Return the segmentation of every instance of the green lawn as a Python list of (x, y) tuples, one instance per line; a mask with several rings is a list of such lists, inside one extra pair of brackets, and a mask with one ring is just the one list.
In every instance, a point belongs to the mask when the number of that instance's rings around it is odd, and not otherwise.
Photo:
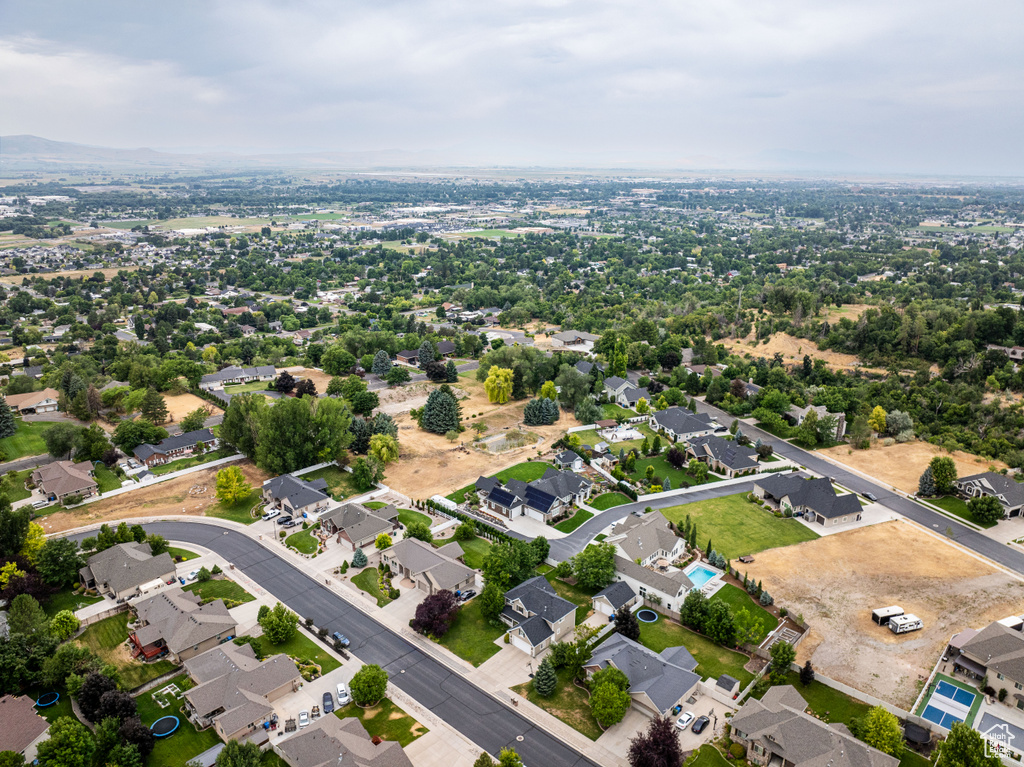
[(96, 596), (77, 595), (68, 587), (64, 587), (62, 590), (57, 592), (50, 597), (43, 605), (44, 610), (48, 616), (53, 617), (56, 613), (66, 609), (73, 612), (84, 607), (97, 602), (102, 601), (102, 597)]
[(233, 395), (243, 393), (260, 392), (264, 392), (268, 390), (268, 382), (254, 381), (246, 384), (227, 386), (224, 389), (225, 393)]
[(490, 625), (480, 612), (478, 600), (474, 599), (463, 605), (460, 609), (449, 630), (439, 643), (464, 660), (478, 666), (500, 651), (501, 647), (494, 642), (508, 629), (503, 625), (497, 628)]
[(966, 520), (984, 528), (990, 528), (995, 526), (998, 522), (992, 522), (984, 523), (976, 519), (969, 509), (965, 501), (959, 498), (951, 496), (948, 496), (936, 499), (926, 499), (932, 504), (956, 516)]
[(126, 689), (131, 690), (163, 674), (176, 669), (173, 663), (163, 660), (145, 663), (127, 658), (121, 647), (128, 639), (127, 625), (130, 613), (124, 612), (102, 620), (87, 627), (78, 640), (94, 652), (105, 662), (115, 665), (118, 669)]
[(855, 699), (818, 681), (814, 681), (806, 687), (800, 683), (798, 672), (789, 672), (783, 684), (794, 686), (808, 704), (808, 710), (819, 718), (826, 722), (840, 722), (848, 726), (853, 719), (863, 717), (870, 708), (868, 704)]
[[(671, 481), (672, 489), (677, 489), (695, 484), (695, 479), (682, 470), (676, 469), (669, 464), (664, 454), (636, 460), (634, 473), (628, 476), (635, 480), (645, 479), (647, 466), (653, 466), (655, 475), (663, 480), (667, 478)], [(709, 480), (714, 481), (715, 477), (709, 476)]]
[(52, 426), (53, 422), (26, 422), (18, 418), (17, 423), (17, 433), (0, 440), (0, 449), (6, 456), (5, 461), (12, 461), (27, 456), (41, 455), (47, 453), (47, 449), (42, 437), (43, 433)]
[(300, 475), (300, 479), (307, 481), (318, 479), (326, 479), (328, 486), (328, 490), (334, 499), (340, 501), (352, 496), (357, 495), (361, 492), (356, 486), (353, 480), (353, 475), (336, 466), (329, 466), (318, 470)]
[[(541, 478), (552, 465), (546, 462), (533, 461), (520, 463), (492, 475), (503, 483), (511, 479), (517, 479), (528, 482)], [(447, 496), (448, 499), (461, 503), (465, 501), (465, 496), (475, 488), (475, 482), (460, 489)]]
[(491, 543), (482, 537), (476, 537), (467, 541), (460, 541), (459, 543), (464, 553), (463, 560), (467, 566), (473, 569), (481, 569), (484, 557), (491, 548)]
[(340, 667), (341, 663), (323, 647), (297, 630), (290, 640), (280, 644), (272, 644), (266, 637), (260, 638), (261, 648), (266, 656), (282, 653), (306, 662), (316, 663), (321, 666), (321, 675), (324, 675)]
[(638, 415), (635, 411), (625, 408), (614, 403), (605, 403), (600, 406), (603, 415), (603, 419), (615, 419), (619, 416), (626, 418), (634, 418)]
[(757, 644), (778, 627), (778, 619), (754, 600), (742, 589), (731, 584), (727, 584), (713, 594), (712, 599), (719, 599), (727, 604), (734, 613), (741, 609), (745, 609), (752, 618), (761, 620), (763, 631), (756, 640)]
[(357, 575), (353, 577), (351, 582), (363, 591), (371, 595), (377, 602), (378, 607), (383, 607), (391, 602), (391, 599), (380, 591), (377, 580), (377, 570), (373, 567), (368, 567)]
[(740, 681), (742, 690), (755, 676), (742, 667), (750, 660), (744, 655), (723, 647), (669, 619), (659, 615), (658, 621), (652, 624), (640, 622), (641, 636), (641, 643), (658, 653), (669, 647), (685, 646), (698, 663), (696, 671), (704, 678), (710, 677), (717, 678), (722, 674), (727, 674)]
[[(153, 691), (144, 693), (136, 698), (139, 716), (144, 725), (149, 726), (164, 716), (173, 715), (178, 717), (180, 723), (178, 728), (171, 736), (156, 739), (148, 764), (172, 767), (182, 767), (199, 754), (219, 743), (220, 739), (213, 728), (198, 732), (181, 710), (184, 704), (180, 696), (155, 694), (174, 683), (181, 693), (193, 686), (186, 673), (173, 678)], [(159, 701), (166, 703), (166, 707), (161, 707)]]
[(224, 447), (216, 450), (207, 452), (201, 455), (195, 455), (173, 461), (153, 467), (151, 470), (155, 475), (162, 475), (178, 471), (234, 455), (235, 451), (230, 448)]
[(598, 591), (589, 591), (579, 586), (570, 584), (557, 578), (553, 569), (543, 574), (552, 585), (559, 596), (577, 605), (576, 620), (576, 625), (581, 625), (592, 611), (592, 597)]
[[(643, 435), (640, 439), (620, 441), (610, 444), (610, 451), (617, 456), (620, 450), (628, 452), (632, 449), (640, 450), (645, 436), (651, 442), (656, 434), (646, 423), (638, 423), (631, 426)], [(596, 428), (573, 433), (580, 438), (582, 443), (593, 445), (603, 440), (598, 434)], [(669, 441), (663, 438), (663, 447), (667, 449)]]
[(3, 481), (8, 499), (11, 503), (30, 497), (31, 492), (24, 486), (34, 469), (27, 469), (20, 472), (16, 472), (12, 474), (4, 475)]
[(337, 710), (334, 714), (340, 718), (356, 717), (361, 721), (371, 738), (378, 737), (384, 740), (397, 742), (404, 748), (429, 730), (389, 699), (385, 698), (372, 708), (361, 708), (353, 702)]
[(74, 713), (70, 696), (63, 687), (52, 690), (50, 688), (34, 687), (26, 691), (26, 696), (35, 701), (45, 694), (52, 691), (60, 693), (60, 698), (56, 703), (44, 708), (35, 708), (36, 712), (51, 724), (61, 717), (69, 717), (75, 721), (79, 721)]
[(431, 518), (423, 513), (408, 509), (398, 509), (398, 518), (400, 523), (405, 526), (415, 522), (425, 524), (429, 527), (431, 524)]
[(714, 548), (730, 560), (771, 548), (786, 546), (818, 538), (819, 536), (794, 519), (778, 518), (768, 511), (747, 500), (745, 494), (738, 494), (720, 498), (671, 507), (661, 510), (665, 517), (678, 525), (682, 523), (688, 513), (697, 525), (699, 545), (704, 545), (710, 537)]
[(792, 438), (793, 434), (795, 433), (795, 429), (787, 424), (783, 424), (778, 428), (773, 427), (761, 422), (757, 422), (755, 426), (779, 438), (784, 440)]
[(186, 549), (175, 547), (168, 547), (167, 552), (175, 559), (181, 557), (185, 562), (199, 557), (197, 553)]
[(708, 743), (700, 747), (692, 761), (687, 761), (687, 767), (728, 767), (729, 763), (718, 749)]
[(631, 503), (631, 499), (621, 493), (615, 492), (611, 492), (600, 495), (588, 502), (588, 505), (599, 510), (605, 510), (620, 505)]
[(104, 493), (121, 488), (122, 484), (121, 480), (111, 470), (101, 463), (93, 463), (94, 478), (97, 482), (100, 493)]
[(930, 760), (908, 748), (904, 748), (904, 752), (900, 761), (899, 767), (930, 767), (932, 764)]
[(305, 529), (294, 533), (286, 538), (286, 544), (303, 554), (312, 554), (317, 552), (319, 547), (319, 540), (313, 536), (310, 529)]
[(251, 524), (259, 518), (251, 516), (251, 511), (261, 497), (259, 491), (255, 490), (249, 495), (233, 504), (228, 504), (222, 501), (206, 510), (205, 515), (235, 521), (244, 524)]
[(592, 740), (597, 740), (603, 732), (600, 726), (591, 714), (588, 693), (573, 683), (563, 668), (557, 672), (559, 683), (554, 694), (548, 698), (541, 697), (534, 689), (532, 681), (512, 687), (513, 692), (524, 695), (532, 703), (538, 706)]
[(592, 513), (583, 509), (577, 509), (572, 517), (554, 525), (554, 529), (558, 530), (565, 533), (571, 533), (579, 527), (585, 522), (594, 516)]
[(204, 583), (194, 582), (183, 587), (183, 591), (187, 591), (198, 594), (203, 599), (215, 599), (219, 598), (244, 603), (252, 601), (256, 599), (238, 584), (230, 579), (212, 579)]

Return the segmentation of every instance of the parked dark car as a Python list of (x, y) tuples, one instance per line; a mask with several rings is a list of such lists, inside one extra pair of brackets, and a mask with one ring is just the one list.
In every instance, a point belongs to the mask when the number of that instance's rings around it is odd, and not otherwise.
[(293, 517), (289, 515), (278, 517), (277, 524), (282, 525), (292, 521)]
[(702, 733), (709, 723), (710, 719), (706, 716), (699, 716), (696, 720), (692, 726), (691, 731), (698, 734)]
[(328, 691), (323, 694), (323, 710), (324, 714), (332, 713), (334, 710), (334, 700), (332, 694)]
[(344, 635), (339, 632), (335, 632), (331, 635), (333, 639), (338, 642), (344, 647), (348, 647), (350, 644), (350, 640)]
[(873, 502), (877, 502), (878, 500), (877, 496), (874, 494), (870, 492), (866, 492), (862, 494), (864, 497)]
[(471, 599), (476, 596), (477, 592), (474, 590), (470, 589), (461, 593), (460, 597), (462, 601), (467, 601)]
[(289, 519), (282, 523), (282, 527), (286, 527), (286, 528), (294, 526), (298, 524), (297, 520), (293, 519)]

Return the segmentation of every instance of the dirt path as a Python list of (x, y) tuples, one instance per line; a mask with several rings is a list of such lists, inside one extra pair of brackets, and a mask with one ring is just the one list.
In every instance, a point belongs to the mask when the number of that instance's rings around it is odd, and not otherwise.
[(949, 454), (937, 446), (924, 442), (911, 442), (884, 447), (877, 441), (869, 450), (854, 450), (844, 445), (816, 451), (821, 454), (908, 493), (915, 493), (918, 488), (919, 478), (934, 456), (947, 456), (953, 459), (957, 468), (958, 476), (962, 477), (986, 471), (992, 466), (997, 471), (1006, 467), (1005, 463), (958, 451)]
[[(217, 468), (211, 468), (168, 481), (148, 486), (82, 506), (73, 510), (56, 512), (39, 520), (47, 534), (101, 522), (108, 522), (135, 517), (171, 514), (203, 515), (207, 509), (218, 504), (215, 494)], [(256, 467), (251, 461), (244, 460), (231, 464), (239, 467), (251, 485), (256, 489), (270, 476)], [(201, 494), (190, 494), (191, 487), (206, 486), (206, 491)]]
[[(810, 658), (815, 668), (825, 675), (904, 708), (910, 707), (951, 635), (967, 627), (980, 628), (995, 620), (1024, 612), (1024, 583), (909, 522), (899, 521), (863, 528), (757, 554), (755, 562), (743, 568), (751, 578), (761, 579), (778, 604), (803, 617), (812, 629), (798, 648), (798, 663)], [(895, 604), (923, 619), (925, 629), (899, 637), (870, 621), (871, 609)]]

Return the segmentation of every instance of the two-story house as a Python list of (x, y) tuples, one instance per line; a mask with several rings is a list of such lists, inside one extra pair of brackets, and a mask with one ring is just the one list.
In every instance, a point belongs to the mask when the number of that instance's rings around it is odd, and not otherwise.
[(175, 565), (169, 554), (165, 552), (153, 557), (149, 543), (133, 543), (115, 545), (89, 557), (85, 566), (79, 570), (79, 579), (82, 584), (116, 600), (123, 601), (147, 592), (173, 580), (175, 575)]
[(990, 686), (997, 691), (1004, 689), (1009, 693), (1001, 698), (1005, 704), (1024, 711), (1024, 633), (1018, 618), (1015, 628), (1008, 626), (1005, 621), (995, 621), (979, 631), (968, 629), (954, 637), (954, 644), (959, 645), (959, 654), (954, 657), (954, 667), (981, 679), (987, 679)]
[(535, 657), (553, 642), (563, 641), (575, 628), (576, 605), (558, 595), (551, 584), (541, 575), (528, 580), (505, 592), (505, 604), (500, 617), (510, 628), (509, 632), (510, 642), (513, 646)]
[(279, 510), (291, 515), (312, 517), (319, 514), (329, 508), (332, 499), (326, 492), (328, 485), (326, 480), (321, 478), (308, 481), (286, 474), (264, 481), (262, 488), (262, 499), (269, 508)]
[(521, 480), (510, 480), (503, 484), (492, 478), (479, 478), (475, 486), (484, 508), (511, 519), (517, 516), (529, 516), (543, 522), (547, 522), (567, 513), (573, 505), (587, 502), (593, 489), (593, 483), (589, 478), (571, 471), (560, 471), (548, 468), (542, 478), (527, 483)]
[(131, 606), (136, 618), (135, 624), (129, 627), (129, 640), (133, 646), (133, 656), (148, 660), (164, 655), (178, 664), (235, 636), (238, 626), (221, 598), (201, 605), (199, 595), (178, 588), (167, 590), (147, 599), (137, 601)]
[(615, 567), (615, 579), (625, 583), (641, 598), (659, 606), (669, 612), (678, 612), (686, 596), (695, 586), (683, 570), (670, 564), (686, 555), (686, 543), (671, 530), (667, 519), (657, 510), (639, 517), (629, 516), (615, 526), (606, 541), (616, 546)]

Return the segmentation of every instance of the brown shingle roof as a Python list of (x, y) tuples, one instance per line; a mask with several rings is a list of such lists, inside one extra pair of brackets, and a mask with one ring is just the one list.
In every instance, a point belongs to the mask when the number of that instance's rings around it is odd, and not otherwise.
[(17, 696), (6, 695), (0, 698), (0, 751), (22, 752), (48, 729), (49, 723), (37, 714), (32, 700), (25, 696)]

